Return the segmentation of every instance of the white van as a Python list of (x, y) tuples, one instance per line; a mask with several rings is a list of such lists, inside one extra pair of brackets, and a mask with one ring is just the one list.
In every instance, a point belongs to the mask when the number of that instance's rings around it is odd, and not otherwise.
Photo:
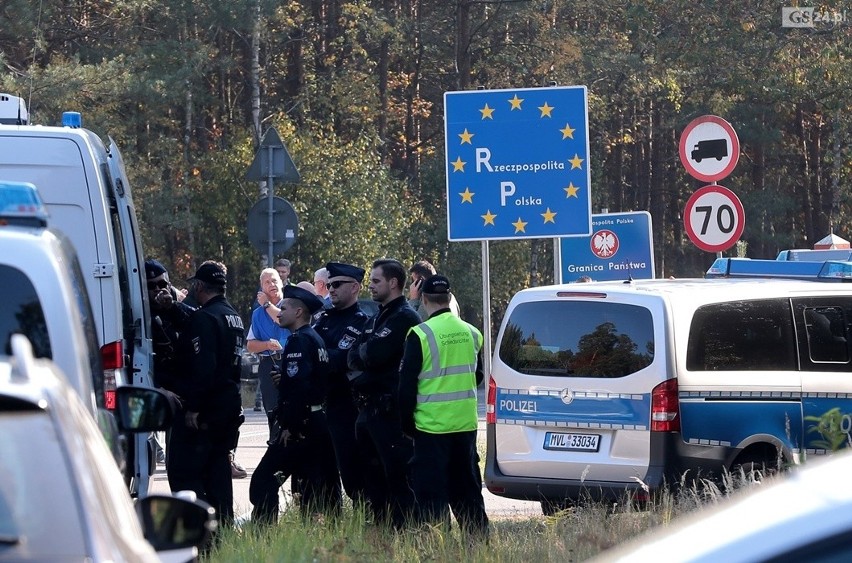
[(760, 466), (772, 468), (831, 450), (831, 437), (818, 433), (815, 420), (835, 408), (847, 434), (852, 418), (852, 284), (836, 282), (852, 280), (852, 262), (831, 263), (722, 259), (708, 272), (708, 279), (640, 280), (561, 285), (526, 289), (515, 295), (509, 305), (496, 342), (488, 391), (486, 483), (492, 493), (513, 498), (540, 500), (546, 513), (583, 499), (619, 498), (628, 490), (642, 498), (644, 492), (689, 477), (718, 475), (725, 468)]
[[(115, 407), (115, 388), (125, 384), (152, 386), (152, 351), (143, 255), (130, 188), (119, 151), (111, 139), (109, 148), (91, 131), (81, 128), (79, 114), (70, 112), (63, 115), (63, 127), (27, 125), (26, 104), (18, 97), (0, 93), (0, 181), (27, 182), (36, 187), (48, 211), (50, 227), (66, 234), (79, 258), (88, 294), (94, 312), (104, 376), (103, 385), (95, 386), (104, 390), (96, 398), (97, 405), (111, 409)], [(144, 496), (155, 464), (146, 435), (140, 434), (132, 438), (128, 479), (132, 493)]]

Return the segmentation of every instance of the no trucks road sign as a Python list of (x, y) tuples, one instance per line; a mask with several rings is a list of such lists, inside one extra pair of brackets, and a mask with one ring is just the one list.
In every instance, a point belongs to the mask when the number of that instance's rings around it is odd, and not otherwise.
[(740, 147), (737, 135), (730, 123), (720, 117), (712, 115), (705, 115), (694, 120), (688, 124), (680, 138), (679, 149), (680, 159), (689, 174), (699, 180), (709, 182), (716, 182), (728, 176), (737, 165)]

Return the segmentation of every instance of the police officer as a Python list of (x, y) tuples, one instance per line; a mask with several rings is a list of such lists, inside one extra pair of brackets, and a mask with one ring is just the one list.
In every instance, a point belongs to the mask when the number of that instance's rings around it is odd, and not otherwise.
[(440, 275), (434, 275), (424, 280), (420, 291), (428, 316), (427, 320), (409, 331), (400, 373), (399, 401), (402, 426), (406, 434), (414, 438), (413, 483), (420, 517), (427, 522), (449, 524), (450, 505), (463, 531), (473, 536), (486, 537), (488, 532), (488, 522), (482, 495), (476, 441), (478, 422), (476, 388), (483, 378), (481, 354), (483, 339), (481, 332), (452, 313), (449, 279)]
[[(153, 373), (155, 386), (167, 391), (173, 410), (178, 411), (181, 406), (176, 382), (179, 372), (176, 362), (176, 350), (179, 337), (194, 309), (178, 300), (177, 292), (170, 283), (167, 269), (156, 259), (147, 259), (144, 266), (147, 280), (148, 298), (151, 314), (151, 333), (154, 356), (154, 368)], [(165, 461), (164, 452), (155, 435), (151, 438), (157, 455), (157, 460), (160, 464)]]
[(226, 267), (219, 262), (205, 261), (190, 280), (189, 293), (200, 306), (189, 318), (186, 327), (178, 340), (178, 357), (182, 368), (178, 388), (186, 410), (183, 419), (175, 421), (168, 446), (169, 456), (167, 468), (171, 491), (191, 490), (217, 510), (221, 527), (233, 524), (233, 491), (229, 453), (236, 446), (239, 426), (243, 423), (240, 389), (240, 362), (244, 336), (243, 324), (239, 315), (226, 299)]
[(278, 516), (278, 490), (282, 482), (295, 473), (301, 478), (301, 510), (304, 515), (316, 510), (330, 514), (338, 513), (341, 502), (340, 482), (337, 472), (323, 406), (325, 398), (325, 382), (329, 365), (328, 353), (322, 340), (311, 326), (312, 315), (323, 307), (322, 301), (314, 294), (298, 286), (285, 286), (283, 292), (284, 298), (279, 315), (279, 324), (292, 331), (283, 350), (276, 417), (277, 426), (267, 450), (252, 476), (248, 496), (253, 505), (252, 520), (261, 523), (275, 523)]
[(348, 354), (351, 382), (359, 412), (356, 424), (356, 434), (359, 447), (368, 460), (366, 491), (372, 512), (377, 523), (389, 522), (397, 529), (401, 529), (411, 515), (414, 505), (414, 497), (409, 485), (407, 467), (412, 454), (412, 441), (402, 433), (397, 402), (400, 362), (402, 358), (404, 341), (409, 329), (420, 323), (420, 317), (407, 303), (403, 293), (407, 272), (400, 262), (389, 258), (373, 262), (369, 286), (373, 300), (380, 304), (379, 310), (368, 323), (362, 336)]
[(364, 479), (365, 463), (356, 442), (355, 427), (358, 412), (355, 406), (348, 378), (347, 354), (361, 334), (369, 318), (358, 305), (358, 297), (365, 274), (364, 269), (344, 263), (330, 262), (324, 268), (328, 273), (328, 287), (332, 308), (321, 311), (314, 327), (325, 343), (329, 354), (330, 366), (326, 404), (326, 415), (339, 471), (347, 495), (356, 503), (364, 501)]

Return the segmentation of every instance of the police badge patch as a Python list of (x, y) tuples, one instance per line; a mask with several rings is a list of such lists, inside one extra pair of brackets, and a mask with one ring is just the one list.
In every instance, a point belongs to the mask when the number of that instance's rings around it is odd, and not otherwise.
[(196, 337), (192, 339), (192, 343), (195, 355), (200, 353), (200, 337)]
[(297, 375), (299, 370), (298, 363), (296, 362), (289, 362), (287, 365), (287, 370), (288, 377), (293, 377)]
[(351, 348), (355, 341), (355, 337), (347, 334), (342, 337), (337, 346), (339, 349), (344, 350)]
[(382, 338), (386, 337), (391, 334), (391, 329), (386, 327), (376, 334), (377, 339), (378, 338)]

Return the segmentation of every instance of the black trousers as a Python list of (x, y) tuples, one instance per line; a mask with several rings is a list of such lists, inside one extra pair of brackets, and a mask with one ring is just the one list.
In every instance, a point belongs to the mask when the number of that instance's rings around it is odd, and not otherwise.
[(234, 517), (233, 498), (233, 488), (229, 455), (231, 450), (236, 446), (238, 435), (238, 428), (217, 431), (211, 430), (197, 430), (189, 428), (184, 424), (183, 414), (179, 413), (170, 433), (167, 447), (168, 457), (166, 466), (169, 484), (171, 491), (192, 490), (201, 499), (207, 502), (217, 510), (220, 527), (228, 527), (232, 525)]
[[(276, 442), (269, 445), (252, 476), (249, 489), (249, 497), (253, 506), (252, 521), (264, 523), (273, 523), (277, 521), (279, 509), (279, 489), (283, 481), (294, 475), (300, 477), (300, 509), (304, 515), (318, 510), (332, 516), (339, 513), (342, 500), (340, 482), (324, 412), (318, 411), (311, 414), (302, 437), (291, 437), (286, 445)], [(281, 472), (281, 481), (276, 476), (276, 472)]]
[(345, 492), (354, 503), (362, 503), (366, 501), (365, 492), (365, 479), (366, 461), (356, 440), (356, 423), (358, 411), (351, 399), (341, 398), (328, 398), (326, 413), (327, 421), (337, 465)]
[(397, 412), (368, 408), (360, 409), (356, 424), (356, 437), (367, 464), (365, 489), (372, 513), (377, 523), (391, 523), (396, 529), (402, 529), (414, 514), (414, 495), (409, 483), (409, 465), (413, 452), (412, 440), (403, 435)]
[(480, 470), (478, 465), (479, 457), (476, 448), (477, 430), (443, 434), (431, 434), (417, 430), (414, 440), (414, 456), (412, 466), (413, 480), (419, 520), (427, 522), (449, 524), (449, 509), (451, 508), (462, 530), (468, 534), (486, 536), (488, 532), (488, 519), (485, 511)]

